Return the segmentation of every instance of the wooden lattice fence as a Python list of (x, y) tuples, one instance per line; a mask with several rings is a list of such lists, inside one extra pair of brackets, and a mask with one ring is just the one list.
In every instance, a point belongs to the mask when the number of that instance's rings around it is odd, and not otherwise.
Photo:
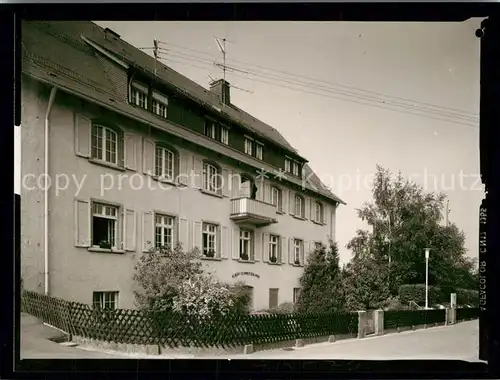
[(339, 334), (353, 334), (357, 332), (358, 313), (289, 314), (263, 315), (230, 315), (207, 318), (185, 316), (168, 312), (151, 312), (140, 310), (119, 309), (115, 310), (99, 310), (85, 304), (58, 299), (34, 292), (24, 291), (22, 298), (22, 310), (52, 325), (73, 335), (109, 342), (135, 344), (157, 344), (171, 347), (184, 346), (211, 347), (215, 346), (222, 347), (249, 344), (262, 344), (301, 338), (309, 338)]

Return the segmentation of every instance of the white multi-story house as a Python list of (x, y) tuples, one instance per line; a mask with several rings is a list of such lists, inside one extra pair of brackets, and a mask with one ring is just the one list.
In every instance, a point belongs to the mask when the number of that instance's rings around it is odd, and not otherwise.
[[(25, 287), (69, 300), (126, 308), (134, 308), (134, 266), (140, 257), (155, 246), (181, 243), (184, 249), (200, 248), (205, 261), (222, 281), (244, 281), (252, 293), (254, 309), (269, 308), (283, 302), (293, 302), (299, 292), (299, 280), (307, 255), (316, 245), (335, 238), (335, 208), (343, 202), (328, 190), (311, 170), (306, 161), (276, 130), (241, 110), (230, 102), (230, 85), (224, 80), (215, 81), (207, 90), (127, 43), (111, 30), (102, 28), (91, 22), (33, 22), (22, 24), (22, 146), (21, 235), (22, 275)], [(44, 178), (50, 178), (50, 187), (44, 186)]]

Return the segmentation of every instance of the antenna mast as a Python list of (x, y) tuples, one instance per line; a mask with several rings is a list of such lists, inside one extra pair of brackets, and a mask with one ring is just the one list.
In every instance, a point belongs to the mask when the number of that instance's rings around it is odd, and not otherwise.
[(158, 51), (158, 40), (154, 39), (153, 40), (154, 50), (155, 64), (154, 71), (155, 77), (157, 73), (157, 69)]

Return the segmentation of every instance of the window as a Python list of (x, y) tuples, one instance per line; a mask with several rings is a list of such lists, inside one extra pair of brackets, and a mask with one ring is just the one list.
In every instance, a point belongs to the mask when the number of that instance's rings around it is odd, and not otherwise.
[(117, 248), (116, 244), (118, 217), (118, 207), (99, 203), (94, 203), (92, 209), (93, 213), (92, 224), (92, 242), (93, 246), (105, 249)]
[(282, 211), (282, 195), (281, 190), (275, 187), (272, 187), (271, 190), (271, 204), (272, 204), (276, 207), (278, 211)]
[(155, 247), (157, 248), (164, 247), (168, 247), (173, 248), (173, 240), (174, 222), (175, 218), (173, 217), (159, 214), (155, 214)]
[(295, 210), (294, 214), (301, 217), (304, 217), (304, 200), (301, 196), (297, 195), (295, 197)]
[(158, 115), (164, 118), (167, 118), (167, 106), (164, 104), (153, 99), (152, 104), (153, 112)]
[(257, 142), (255, 148), (255, 154), (256, 158), (262, 160), (263, 158), (263, 144)]
[(270, 288), (269, 291), (269, 309), (272, 309), (277, 307), (278, 306), (279, 296), (279, 289), (277, 288)]
[(323, 211), (322, 204), (319, 202), (315, 202), (315, 212), (314, 217), (315, 215), (315, 221), (319, 223), (323, 223)]
[(118, 136), (117, 132), (108, 127), (100, 125), (93, 125), (92, 132), (92, 158), (100, 160), (109, 163), (117, 165), (118, 163)]
[(293, 288), (293, 302), (295, 305), (298, 301), (300, 296), (300, 290), (302, 289), (298, 288)]
[(211, 138), (214, 139), (216, 138), (216, 127), (215, 122), (214, 122), (210, 120), (206, 120), (205, 123), (205, 134), (206, 136)]
[(203, 165), (203, 189), (208, 192), (217, 193), (221, 192), (222, 188), (221, 183), (222, 178), (219, 174), (219, 168), (212, 164), (205, 162)]
[(240, 230), (240, 259), (243, 260), (251, 260), (251, 239), (252, 235), (251, 231), (245, 230)]
[(285, 171), (290, 173), (291, 171), (291, 161), (289, 159), (285, 158)]
[(217, 230), (218, 226), (214, 224), (203, 223), (202, 237), (203, 241), (202, 240), (203, 248), (203, 254), (207, 257), (215, 257), (217, 250)]
[(253, 151), (253, 141), (251, 139), (247, 138), (245, 138), (245, 154), (252, 155)]
[(293, 175), (298, 176), (299, 176), (299, 164), (297, 162), (293, 162)]
[(114, 291), (112, 292), (93, 292), (93, 307), (97, 309), (117, 309), (118, 303), (118, 292)]
[(303, 243), (303, 241), (299, 239), (294, 239), (294, 264), (298, 265), (302, 264)]
[(148, 109), (148, 105), (147, 98), (148, 98), (147, 91), (148, 93), (147, 87), (142, 86), (137, 84), (132, 84), (131, 93), (130, 92), (131, 97), (130, 102), (142, 108), (147, 109)]
[(229, 143), (229, 132), (228, 128), (221, 126), (221, 142), (224, 144), (228, 145)]
[(269, 246), (269, 261), (275, 263), (280, 262), (280, 246), (279, 241), (280, 243), (280, 237), (275, 235), (270, 235)]
[(152, 112), (164, 118), (167, 118), (168, 98), (156, 92), (153, 92), (152, 98)]
[(174, 180), (174, 153), (166, 148), (160, 147), (156, 147), (156, 154), (155, 173), (158, 177), (169, 180)]

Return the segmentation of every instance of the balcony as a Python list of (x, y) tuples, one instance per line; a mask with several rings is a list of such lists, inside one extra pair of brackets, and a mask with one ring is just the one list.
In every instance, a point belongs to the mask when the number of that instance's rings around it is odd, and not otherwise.
[(230, 219), (239, 224), (249, 224), (257, 227), (261, 227), (269, 225), (273, 223), (277, 223), (276, 216), (276, 208), (274, 205), (246, 197), (242, 198), (231, 199), (231, 210)]

